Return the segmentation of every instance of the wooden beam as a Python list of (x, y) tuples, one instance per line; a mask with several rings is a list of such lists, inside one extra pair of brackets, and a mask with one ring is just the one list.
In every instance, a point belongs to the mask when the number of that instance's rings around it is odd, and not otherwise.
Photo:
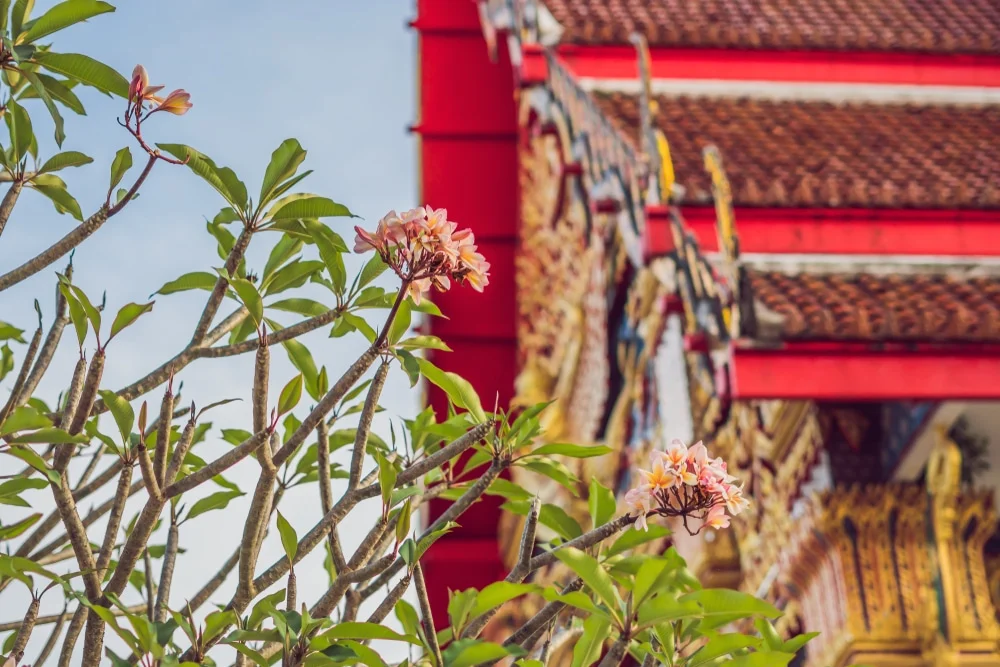
[[(656, 79), (759, 81), (797, 83), (812, 82), (860, 84), (879, 84), (990, 87), (1000, 86), (1000, 56), (992, 54), (942, 54), (842, 51), (654, 47), (650, 49), (652, 77)], [(599, 79), (636, 79), (638, 75), (634, 48), (622, 45), (563, 45), (558, 47), (559, 56), (576, 76)]]
[[(966, 211), (957, 210), (752, 208), (741, 207), (734, 210), (742, 253), (969, 256), (1000, 256), (1000, 210)], [(686, 223), (694, 233), (703, 252), (718, 251), (715, 210), (709, 206), (686, 206), (681, 209)]]
[(788, 343), (773, 349), (756, 348), (741, 340), (732, 347), (730, 378), (734, 399), (806, 399), (826, 401), (949, 400), (1000, 400), (1000, 345), (881, 345), (837, 343)]

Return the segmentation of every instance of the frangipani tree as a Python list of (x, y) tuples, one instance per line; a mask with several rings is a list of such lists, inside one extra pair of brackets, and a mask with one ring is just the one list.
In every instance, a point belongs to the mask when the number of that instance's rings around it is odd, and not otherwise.
[[(693, 517), (721, 529), (744, 504), (736, 481), (701, 447), (675, 444), (656, 458), (620, 514), (613, 493), (595, 482), (590, 486), (591, 525), (584, 526), (500, 477), (505, 468), (524, 465), (574, 488), (578, 483), (558, 458), (600, 455), (604, 448), (539, 443), (541, 404), (513, 415), (498, 407), (487, 413), (468, 382), (421, 357), (422, 349), (448, 350), (445, 340), (409, 333), (413, 317), (441, 315), (428, 298), (438, 289), (488, 289), (490, 267), (470, 231), (448, 220), (445, 210), (422, 207), (386, 215), (374, 230), (352, 224), (350, 209), (331, 198), (300, 191), (306, 152), (294, 138), (275, 149), (258, 190), (189, 145), (157, 142), (168, 118), (191, 110), (190, 95), (181, 89), (165, 95), (138, 66), (130, 79), (83, 55), (55, 53), (44, 42), (59, 30), (113, 9), (103, 1), (67, 0), (34, 19), (29, 1), (0, 2), (6, 144), (0, 154), (7, 191), (0, 203), (0, 241), (24, 188), (35, 189), (81, 223), (34, 257), (12, 257), (0, 251), (0, 295), (34, 275), (49, 273), (55, 302), (36, 301), (38, 324), (0, 322), (0, 505), (30, 509), (14, 521), (0, 513), (0, 599), (3, 665), (74, 664), (74, 648), (82, 644), (82, 664), (209, 665), (235, 648), (238, 665), (386, 665), (372, 641), (392, 641), (415, 647), (410, 661), (441, 667), (467, 667), (507, 660), (533, 667), (546, 663), (555, 637), (574, 641), (573, 665), (612, 667), (630, 654), (644, 663), (786, 665), (807, 638), (782, 640), (768, 622), (780, 613), (765, 602), (735, 591), (703, 590), (672, 549), (660, 556), (633, 556), (632, 548), (665, 535), (655, 516)], [(104, 370), (116, 363), (115, 340), (139, 319), (158, 317), (154, 302), (105, 303), (76, 284), (71, 252), (132, 202), (154, 168), (189, 169), (192, 188), (212, 186), (221, 206), (207, 226), (222, 263), (148, 288), (159, 300), (180, 292), (202, 292), (205, 302), (198, 319), (176, 330), (176, 353), (124, 387), (106, 386)], [(507, 577), (483, 589), (453, 592), (447, 619), (432, 619), (419, 559), (485, 493), (505, 496), (508, 508), (526, 515), (518, 561)], [(21, 101), (38, 97), (56, 126), (55, 142), (63, 142), (61, 109), (82, 112), (78, 88), (90, 87), (123, 99), (122, 128), (131, 143), (103, 168), (110, 172), (105, 203), (86, 217), (55, 172), (94, 162), (82, 153), (64, 152), (39, 161), (38, 121)], [(245, 420), (216, 432), (204, 416), (228, 397), (199, 406), (183, 399), (180, 377), (203, 359), (252, 355)], [(189, 600), (170, 595), (179, 572), (185, 568), (185, 524), (211, 511), (242, 527), (240, 543), (222, 548), (219, 571)], [(380, 437), (371, 429), (392, 366), (443, 389), (454, 408), (444, 416), (427, 409)], [(499, 643), (482, 639), (486, 625), (501, 606), (528, 595), (545, 598), (543, 610)], [(336, 370), (317, 365), (302, 335), (328, 328), (333, 347), (345, 336), (364, 338), (365, 351)], [(281, 502), (292, 488), (309, 489), (322, 517), (307, 529), (290, 522)], [(325, 551), (329, 584), (321, 590), (300, 590), (297, 573), (316, 550)], [(346, 549), (339, 527), (368, 500), (379, 505), (354, 550)], [(532, 583), (532, 572), (561, 561), (575, 574), (556, 589)], [(272, 350), (283, 346), (297, 371), (271, 392)], [(345, 267), (352, 232), (355, 252), (375, 252), (354, 276)], [(443, 514), (426, 523), (420, 509), (435, 497), (452, 501)], [(55, 351), (67, 345), (79, 353), (72, 369), (52, 365)], [(57, 396), (40, 395), (40, 381), (55, 373), (65, 389)], [(231, 445), (221, 456), (205, 457), (205, 441), (220, 437)], [(254, 487), (244, 491), (230, 478), (236, 469), (254, 471)], [(5, 603), (22, 586), (32, 594), (25, 609)], [(251, 499), (249, 512), (235, 515), (228, 503), (246, 493)], [(41, 602), (61, 597), (65, 612), (43, 616)], [(280, 541), (283, 556), (262, 562), (266, 541)], [(752, 619), (755, 634), (722, 631), (742, 619)], [(29, 638), (49, 633), (38, 655), (25, 655)], [(250, 244), (268, 248), (261, 267), (248, 260)], [(388, 270), (396, 277), (394, 290), (373, 285)], [(557, 532), (553, 541), (537, 540), (539, 522)], [(213, 600), (226, 580), (235, 581), (234, 595)], [(51, 498), (43, 506), (26, 500), (36, 490)], [(420, 611), (402, 597), (413, 586)], [(93, 498), (105, 499), (88, 513), (79, 508)], [(338, 450), (350, 453), (344, 466), (332, 461)], [(402, 631), (383, 625), (392, 614)]]

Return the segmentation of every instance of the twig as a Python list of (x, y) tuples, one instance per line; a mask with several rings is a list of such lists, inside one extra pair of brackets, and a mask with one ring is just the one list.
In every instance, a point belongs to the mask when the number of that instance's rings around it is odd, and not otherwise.
[(622, 634), (600, 662), (598, 667), (616, 667), (622, 662), (630, 640), (627, 634)]
[(635, 518), (626, 514), (616, 519), (594, 529), (580, 536), (562, 544), (554, 549), (531, 559), (529, 566), (529, 572), (554, 564), (558, 560), (556, 553), (561, 549), (571, 547), (582, 550), (586, 549), (599, 543), (635, 522)]
[(158, 500), (161, 496), (161, 490), (157, 478), (157, 474), (150, 459), (148, 451), (144, 443), (140, 442), (137, 447), (137, 452), (140, 470), (145, 487), (150, 497)]
[(106, 206), (102, 206), (99, 210), (43, 252), (16, 268), (0, 276), (0, 291), (3, 291), (19, 283), (46, 268), (72, 250), (99, 229), (109, 219), (109, 212)]
[(412, 572), (407, 572), (403, 577), (390, 591), (376, 609), (367, 620), (368, 623), (381, 624), (405, 593), (408, 588), (412, 578)]
[(98, 578), (102, 581), (110, 563), (126, 502), (129, 496), (129, 489), (131, 485), (132, 467), (126, 464), (121, 471), (117, 488), (112, 501), (113, 503), (100, 552), (96, 564)]
[[(217, 280), (202, 313), (191, 340), (191, 345), (196, 345), (202, 341), (220, 307), (228, 286), (228, 280), (220, 276)], [(254, 229), (249, 226), (245, 226), (229, 253), (225, 265), (226, 273), (230, 276), (234, 275), (250, 242)]]
[[(36, 667), (40, 667), (45, 664), (55, 647), (62, 632), (65, 622), (69, 615), (64, 606), (64, 612), (59, 615), (51, 632), (39, 655), (33, 664)], [(36, 628), (39, 622), (36, 619)]]
[(175, 507), (171, 505), (171, 518), (166, 541), (164, 558), (161, 567), (160, 577), (155, 604), (153, 621), (158, 622), (166, 621), (171, 586), (179, 545), (179, 531)]
[(374, 415), (378, 406), (378, 402), (389, 371), (389, 363), (384, 360), (377, 370), (369, 387), (357, 427), (350, 468), (348, 484), (348, 489), (353, 490), (357, 488), (360, 480), (365, 453)]
[(437, 637), (425, 581), (419, 561), (414, 564), (413, 570), (424, 633), (433, 659), (435, 667), (444, 667), (444, 663)]
[(161, 489), (166, 486), (167, 457), (170, 443), (170, 436), (174, 407), (174, 395), (172, 389), (172, 382), (169, 382), (162, 398), (156, 433), (157, 433), (154, 453), (153, 468), (155, 472), (156, 488)]
[(23, 187), (23, 180), (13, 180), (11, 186), (0, 202), (0, 236), (2, 234), (15, 205), (19, 195)]
[[(565, 603), (558, 601), (553, 601), (548, 603), (536, 614), (519, 628), (504, 642), (504, 646), (520, 645), (526, 649), (531, 649), (526, 641), (543, 628), (566, 607)], [(561, 590), (561, 594), (564, 595), (581, 589), (583, 585), (582, 579), (576, 578)]]
[(41, 325), (36, 330), (32, 337), (22, 362), (21, 369), (12, 388), (7, 402), (0, 410), (0, 423), (3, 423), (12, 411), (21, 404), (21, 397), (35, 356), (41, 343), (42, 331)]
[[(532, 502), (522, 533), (519, 549), (518, 561), (504, 580), (509, 583), (521, 583), (530, 572), (529, 566), (535, 543), (535, 537), (539, 512), (541, 504), (539, 498), (535, 497)], [(501, 607), (497, 606), (472, 619), (462, 635), (463, 638), (474, 638), (478, 636)]]

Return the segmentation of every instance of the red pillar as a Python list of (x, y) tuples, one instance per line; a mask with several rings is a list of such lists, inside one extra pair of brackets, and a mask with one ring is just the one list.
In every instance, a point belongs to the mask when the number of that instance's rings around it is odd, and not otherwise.
[[(517, 230), (517, 117), (511, 66), (503, 43), (497, 61), (492, 63), (480, 28), (476, 2), (456, 0), (418, 0), (418, 18), (414, 25), (419, 35), (419, 118), (415, 128), (420, 140), (421, 203), (448, 209), (450, 219), (474, 231), (481, 251), (491, 264), (491, 283), (482, 295), (467, 287), (456, 287), (444, 294), (435, 294), (435, 302), (449, 319), (434, 318), (431, 333), (444, 339), (454, 352), (433, 354), (434, 364), (469, 379), (489, 411), (496, 397), (504, 408), (512, 397), (516, 367), (514, 258)], [(481, 588), (505, 575), (498, 547), (499, 501), (487, 497), (460, 517), (461, 528), (442, 538), (425, 556), (424, 565), (432, 611), (439, 627), (447, 624), (448, 589)], [(447, 414), (447, 398), (433, 386), (426, 397), (441, 418)], [(431, 504), (431, 518), (438, 516), (450, 503), (443, 501)]]

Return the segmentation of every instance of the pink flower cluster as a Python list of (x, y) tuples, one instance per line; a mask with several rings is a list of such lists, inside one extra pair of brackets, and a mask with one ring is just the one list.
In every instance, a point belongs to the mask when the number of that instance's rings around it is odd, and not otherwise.
[[(670, 517), (681, 516), (686, 529), (688, 517), (702, 520), (704, 526), (720, 529), (730, 526), (730, 515), (735, 516), (749, 506), (749, 502), (743, 495), (742, 487), (735, 484), (736, 478), (728, 474), (726, 463), (721, 458), (709, 459), (706, 447), (700, 442), (689, 448), (679, 440), (673, 440), (665, 451), (655, 451), (651, 454), (650, 470), (639, 470), (643, 483), (627, 492), (625, 500), (629, 514), (636, 517), (635, 524), (637, 529), (648, 530), (647, 517), (653, 515)], [(693, 532), (688, 528), (689, 533), (696, 534), (701, 528)]]
[(419, 304), (432, 285), (441, 292), (449, 289), (452, 278), (460, 283), (466, 282), (480, 293), (489, 283), (489, 264), (477, 250), (473, 233), (468, 229), (457, 230), (457, 223), (447, 220), (447, 210), (419, 207), (398, 215), (393, 210), (380, 220), (375, 231), (371, 233), (356, 226), (355, 252), (361, 253), (375, 250), (403, 281), (414, 303)]

